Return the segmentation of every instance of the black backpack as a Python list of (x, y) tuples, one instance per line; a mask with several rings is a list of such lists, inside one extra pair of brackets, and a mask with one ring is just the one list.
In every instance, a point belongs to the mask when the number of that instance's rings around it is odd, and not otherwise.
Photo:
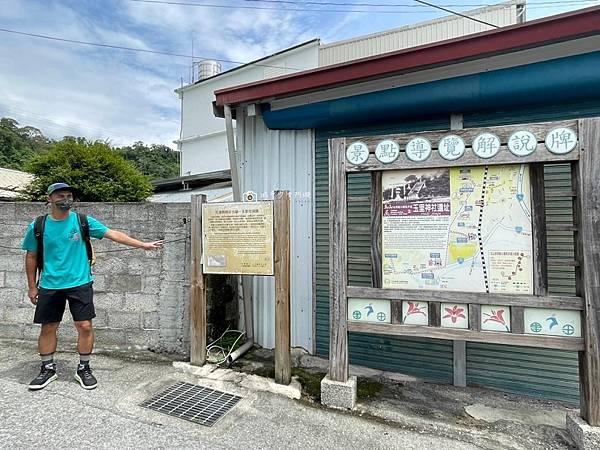
[[(36, 217), (34, 225), (34, 233), (37, 243), (37, 264), (38, 270), (41, 274), (43, 267), (43, 237), (46, 219), (48, 214)], [(90, 238), (88, 218), (86, 214), (81, 213), (77, 213), (78, 221), (82, 238), (85, 244), (88, 260), (91, 267), (95, 262), (95, 257)]]

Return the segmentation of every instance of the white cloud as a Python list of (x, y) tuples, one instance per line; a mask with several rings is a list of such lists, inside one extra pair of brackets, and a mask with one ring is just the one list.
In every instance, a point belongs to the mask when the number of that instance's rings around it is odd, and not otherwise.
[[(58, 137), (67, 134), (82, 135), (92, 139), (111, 139), (114, 144), (125, 144), (140, 140), (170, 145), (179, 135), (179, 100), (172, 90), (180, 85), (180, 75), (187, 82), (190, 59), (91, 47), (1, 33), (0, 40), (0, 114), (15, 117), (22, 123), (39, 127), (47, 135)], [(264, 10), (201, 8), (132, 2), (127, 0), (84, 1), (48, 0), (0, 0), (0, 27), (84, 41), (186, 54), (191, 54), (192, 37), (195, 56), (244, 62), (248, 62), (316, 37), (321, 37), (327, 42), (395, 27), (426, 18), (413, 15), (372, 16), (364, 13), (330, 14)], [(224, 69), (235, 66), (224, 63)]]
[[(0, 114), (16, 117), (21, 123), (36, 126), (51, 137), (61, 137), (66, 134), (83, 135), (92, 139), (110, 139), (116, 145), (142, 140), (170, 145), (179, 135), (179, 100), (172, 90), (179, 85), (179, 76), (183, 75), (186, 83), (190, 60), (71, 44), (13, 35), (3, 35), (3, 44), (0, 48)], [(110, 12), (114, 17), (100, 17), (74, 6), (55, 1), (4, 1), (0, 16), (4, 27), (40, 34), (114, 45), (189, 54), (193, 35), (196, 55), (242, 62), (257, 59), (316, 36), (312, 30), (304, 30), (299, 14), (264, 11), (188, 8), (169, 5), (141, 4), (124, 0), (116, 2)], [(228, 69), (233, 64), (223, 64)]]
[[(178, 136), (178, 99), (173, 93), (176, 77), (170, 80), (168, 74), (160, 68), (161, 64), (180, 70), (181, 65), (163, 57), (144, 55), (145, 62), (136, 53), (102, 49), (14, 35), (4, 35), (0, 52), (0, 114), (15, 117), (22, 123), (37, 126), (49, 136), (58, 137), (67, 134), (82, 135), (92, 139), (109, 139), (116, 145), (130, 143), (136, 140), (169, 144)], [(22, 12), (11, 15), (19, 20), (11, 28), (86, 41), (98, 41), (110, 44), (142, 48), (148, 48), (142, 39), (118, 30), (93, 25), (84, 17), (62, 4), (44, 4), (28, 10), (25, 17)]]
[[(92, 139), (109, 139), (116, 145), (131, 143), (136, 140), (169, 144), (179, 136), (179, 100), (172, 90), (179, 85), (179, 76), (187, 74), (190, 61), (186, 59), (98, 48), (13, 35), (4, 35), (0, 51), (0, 114), (15, 117), (22, 123), (37, 126), (48, 136), (61, 137), (66, 134), (83, 135)], [(195, 41), (196, 55), (245, 62), (259, 58), (307, 39), (311, 32), (302, 31), (297, 23), (297, 15), (267, 11), (211, 10), (136, 3), (128, 1), (117, 2), (112, 10), (113, 20), (108, 17), (102, 18), (59, 2), (33, 2), (8, 1), (2, 3), (0, 18), (3, 27), (71, 39), (131, 47), (189, 54), (192, 34)]]

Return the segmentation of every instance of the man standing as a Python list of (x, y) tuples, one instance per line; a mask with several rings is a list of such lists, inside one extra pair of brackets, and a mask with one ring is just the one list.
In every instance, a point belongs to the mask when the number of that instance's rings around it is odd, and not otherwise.
[[(84, 389), (93, 389), (98, 385), (90, 367), (89, 362), (94, 340), (92, 320), (95, 316), (93, 296), (91, 266), (79, 216), (71, 211), (75, 189), (64, 183), (54, 183), (47, 189), (48, 199), (52, 212), (43, 218), (42, 232), (36, 230), (35, 221), (29, 225), (21, 248), (27, 251), (25, 264), (28, 284), (28, 297), (35, 306), (34, 323), (42, 324), (38, 342), (38, 350), (42, 361), (40, 374), (29, 383), (29, 389), (34, 390), (42, 389), (57, 378), (55, 364), (53, 359), (57, 344), (57, 331), (63, 316), (67, 300), (78, 333), (77, 348), (80, 357), (80, 361), (74, 377)], [(155, 250), (163, 247), (163, 241), (143, 242), (133, 238), (121, 232), (109, 229), (91, 216), (87, 216), (89, 236), (98, 239), (107, 238), (118, 243), (146, 250)], [(38, 239), (42, 239), (43, 246), (38, 247)], [(39, 281), (35, 278), (40, 271)]]

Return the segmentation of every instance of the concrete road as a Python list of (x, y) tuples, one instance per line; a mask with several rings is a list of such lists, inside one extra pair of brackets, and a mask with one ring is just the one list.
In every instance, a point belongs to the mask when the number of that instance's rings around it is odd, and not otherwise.
[(197, 377), (176, 370), (169, 359), (146, 353), (127, 354), (105, 353), (94, 355), (91, 364), (100, 386), (92, 391), (85, 391), (72, 379), (78, 356), (73, 352), (60, 352), (56, 357), (59, 379), (41, 391), (29, 392), (26, 386), (40, 369), (34, 342), (0, 340), (0, 447), (13, 449), (28, 448), (100, 448), (121, 449), (150, 448), (154, 449), (193, 448), (223, 449), (227, 448), (261, 449), (295, 448), (312, 449), (420, 449), (454, 450), (483, 448), (451, 437), (442, 437), (357, 415), (326, 410), (270, 393), (253, 391), (233, 384), (224, 387), (230, 392), (244, 397), (220, 422), (209, 428), (148, 410), (139, 406), (141, 402), (178, 381), (203, 384)]

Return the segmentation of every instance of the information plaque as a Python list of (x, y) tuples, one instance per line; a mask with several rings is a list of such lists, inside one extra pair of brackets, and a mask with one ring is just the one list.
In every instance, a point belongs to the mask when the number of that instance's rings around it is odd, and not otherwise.
[(215, 273), (250, 275), (274, 275), (273, 240), (273, 203), (268, 201), (244, 203), (226, 203), (202, 204), (203, 271), (208, 274)]

